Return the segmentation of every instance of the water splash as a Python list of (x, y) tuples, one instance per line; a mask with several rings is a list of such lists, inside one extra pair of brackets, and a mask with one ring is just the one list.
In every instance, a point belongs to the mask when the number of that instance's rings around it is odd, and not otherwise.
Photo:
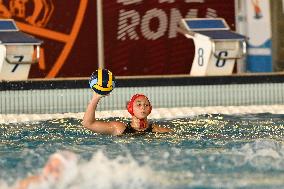
[[(175, 132), (170, 134), (149, 134), (138, 136), (127, 135), (116, 137), (96, 134), (82, 127), (80, 119), (68, 118), (34, 122), (26, 124), (0, 124), (0, 130), (2, 134), (0, 138), (0, 167), (1, 189), (28, 175), (39, 173), (49, 156), (57, 150), (63, 149), (73, 151), (81, 157), (76, 174), (76, 180), (67, 181), (64, 187), (68, 189), (83, 188), (164, 188), (175, 188), (179, 189), (188, 188), (215, 188), (281, 188), (284, 184), (284, 150), (283, 142), (284, 132), (283, 115), (267, 114), (231, 115), (210, 114), (186, 118), (152, 120), (159, 125), (172, 128)], [(112, 118), (119, 121), (130, 121), (122, 118)]]
[[(129, 155), (125, 156), (119, 156), (113, 159), (108, 158), (103, 152), (99, 150), (98, 152), (94, 153), (90, 160), (82, 159), (76, 166), (68, 166), (68, 170), (64, 171), (59, 180), (46, 179), (40, 180), (31, 185), (30, 188), (43, 189), (72, 189), (79, 188), (86, 189), (90, 188), (103, 189), (126, 188), (135, 188), (139, 189), (150, 188), (155, 188), (161, 186), (162, 179), (157, 176), (155, 172), (147, 165), (141, 165)], [(8, 183), (2, 180), (0, 183), (1, 189), (11, 189), (18, 184), (16, 184), (13, 186), (8, 186)], [(75, 162), (69, 162), (71, 164)], [(20, 178), (16, 180), (20, 181)]]

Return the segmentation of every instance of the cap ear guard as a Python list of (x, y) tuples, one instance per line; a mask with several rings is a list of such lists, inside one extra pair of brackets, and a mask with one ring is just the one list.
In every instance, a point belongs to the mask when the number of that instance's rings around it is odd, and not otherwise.
[(127, 104), (127, 108), (128, 112), (132, 115), (134, 115), (133, 110), (133, 102), (130, 100)]

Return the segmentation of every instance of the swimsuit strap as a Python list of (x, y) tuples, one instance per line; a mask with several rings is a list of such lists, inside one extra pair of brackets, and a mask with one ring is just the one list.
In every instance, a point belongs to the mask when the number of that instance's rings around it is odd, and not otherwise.
[(135, 130), (132, 126), (131, 128), (131, 122), (129, 122), (126, 124), (126, 128), (123, 133), (143, 133), (144, 132), (145, 133), (152, 132), (152, 130), (153, 124), (150, 123), (148, 128), (144, 131), (138, 132), (140, 131)]

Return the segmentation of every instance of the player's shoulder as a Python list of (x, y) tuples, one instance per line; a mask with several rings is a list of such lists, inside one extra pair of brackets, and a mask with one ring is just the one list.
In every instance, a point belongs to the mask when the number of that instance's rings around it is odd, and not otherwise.
[(112, 121), (108, 123), (112, 126), (111, 127), (115, 128), (114, 129), (114, 133), (112, 134), (117, 135), (121, 135), (123, 133), (127, 126), (125, 123), (117, 121)]

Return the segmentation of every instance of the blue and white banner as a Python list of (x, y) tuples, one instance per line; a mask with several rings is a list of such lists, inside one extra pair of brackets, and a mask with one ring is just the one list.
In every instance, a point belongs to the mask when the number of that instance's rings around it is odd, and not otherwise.
[(270, 3), (269, 0), (246, 0), (247, 14), (247, 34), (249, 38), (248, 43), (247, 70), (247, 71), (252, 72), (272, 72), (272, 45), (271, 36), (272, 38), (271, 29)]

